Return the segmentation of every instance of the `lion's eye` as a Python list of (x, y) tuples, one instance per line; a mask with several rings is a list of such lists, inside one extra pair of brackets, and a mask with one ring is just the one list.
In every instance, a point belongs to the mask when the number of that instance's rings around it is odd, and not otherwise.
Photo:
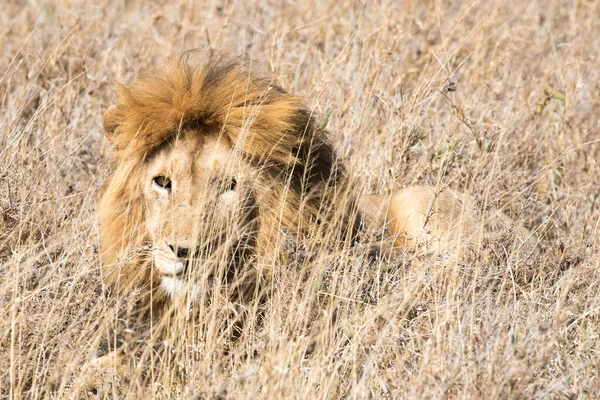
[(153, 182), (157, 187), (170, 191), (172, 186), (171, 180), (167, 177), (160, 175), (153, 178)]

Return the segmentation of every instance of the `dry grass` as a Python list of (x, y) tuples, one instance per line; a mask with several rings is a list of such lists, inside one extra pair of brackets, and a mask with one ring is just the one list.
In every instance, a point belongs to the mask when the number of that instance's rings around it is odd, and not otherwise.
[[(213, 398), (600, 398), (600, 265), (598, 258), (600, 203), (600, 3), (596, 1), (416, 1), (246, 2), (242, 1), (152, 2), (30, 1), (13, 0), (0, 13), (0, 241), (0, 398), (62, 398), (76, 395), (75, 384), (84, 374), (82, 369), (117, 325), (132, 329), (130, 345), (136, 349), (129, 378), (106, 377), (102, 393), (108, 397)], [(303, 255), (302, 243), (290, 246), (288, 262), (273, 266), (276, 280), (261, 324), (248, 323), (244, 336), (233, 345), (220, 328), (227, 313), (215, 303), (202, 309), (193, 325), (174, 319), (172, 332), (158, 345), (135, 333), (140, 328), (127, 315), (128, 300), (107, 297), (101, 280), (94, 239), (94, 208), (110, 167), (110, 146), (102, 136), (101, 115), (111, 102), (110, 85), (189, 49), (206, 45), (235, 54), (244, 54), (272, 73), (285, 88), (304, 95), (325, 122), (337, 149), (369, 192), (382, 192), (416, 183), (443, 184), (473, 194), (484, 207), (499, 208), (540, 234), (543, 254), (529, 260), (505, 250), (506, 238), (499, 235), (465, 265), (430, 259), (412, 266), (410, 254), (399, 254), (384, 262), (367, 263), (360, 248)]]

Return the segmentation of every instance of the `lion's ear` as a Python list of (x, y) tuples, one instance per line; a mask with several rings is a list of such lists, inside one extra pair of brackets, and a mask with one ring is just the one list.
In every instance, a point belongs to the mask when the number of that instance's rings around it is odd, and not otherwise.
[(115, 147), (117, 143), (115, 134), (117, 129), (121, 123), (121, 114), (119, 108), (115, 105), (111, 105), (104, 114), (103, 119), (103, 124), (104, 132), (106, 137)]

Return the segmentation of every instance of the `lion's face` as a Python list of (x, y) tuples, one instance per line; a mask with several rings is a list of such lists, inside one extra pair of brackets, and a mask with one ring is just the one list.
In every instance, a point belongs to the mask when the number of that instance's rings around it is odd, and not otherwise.
[(183, 133), (162, 145), (149, 156), (141, 176), (144, 201), (146, 229), (152, 243), (152, 266), (159, 275), (163, 288), (174, 298), (186, 293), (196, 299), (211, 289), (214, 278), (223, 278), (240, 258), (249, 245), (249, 241), (257, 225), (255, 202), (252, 192), (252, 180), (253, 172), (236, 153), (228, 141), (217, 132), (209, 133), (190, 130)]
[[(342, 210), (353, 210), (352, 204), (332, 207), (337, 192), (344, 193), (340, 185), (344, 177), (344, 170), (322, 130), (313, 123), (313, 113), (299, 97), (288, 93), (273, 83), (271, 79), (260, 77), (242, 63), (215, 55), (183, 58), (151, 73), (142, 74), (130, 83), (116, 86), (116, 100), (104, 114), (103, 126), (105, 135), (114, 147), (115, 167), (104, 188), (98, 207), (100, 250), (105, 281), (117, 290), (124, 291), (137, 287), (152, 295), (150, 301), (158, 306), (164, 303), (164, 291), (173, 296), (205, 294), (213, 281), (227, 283), (227, 293), (242, 301), (253, 297), (258, 291), (257, 283), (268, 279), (268, 266), (279, 253), (279, 233), (284, 228), (293, 235), (302, 236), (316, 223), (328, 226), (332, 216)], [(355, 227), (342, 218), (342, 232)], [(166, 290), (154, 292), (159, 284)]]

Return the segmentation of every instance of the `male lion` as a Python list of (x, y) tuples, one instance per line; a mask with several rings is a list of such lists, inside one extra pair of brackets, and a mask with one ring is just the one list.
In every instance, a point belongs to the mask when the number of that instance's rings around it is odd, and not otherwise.
[[(161, 315), (165, 305), (205, 299), (215, 282), (223, 283), (238, 301), (264, 297), (256, 283), (268, 277), (268, 269), (278, 257), (282, 232), (297, 237), (326, 237), (329, 242), (354, 243), (363, 227), (387, 230), (388, 240), (396, 246), (424, 246), (432, 251), (460, 257), (462, 250), (479, 241), (480, 218), (471, 199), (463, 194), (422, 186), (406, 188), (392, 195), (361, 195), (356, 192), (326, 136), (301, 98), (287, 92), (269, 80), (252, 73), (243, 63), (210, 54), (201, 60), (188, 55), (162, 69), (139, 77), (131, 83), (117, 86), (115, 103), (104, 114), (104, 134), (114, 146), (116, 161), (113, 172), (103, 190), (98, 209), (100, 248), (106, 282), (118, 290), (140, 289), (150, 295), (146, 302), (155, 315)], [(112, 352), (98, 360), (97, 366), (119, 365), (122, 359), (118, 352)]]
[(332, 231), (342, 240), (353, 240), (362, 223), (377, 228), (386, 226), (396, 245), (412, 246), (421, 243), (436, 251), (458, 254), (460, 245), (469, 245), (477, 224), (476, 213), (470, 197), (447, 190), (439, 192), (431, 187), (410, 187), (391, 195), (360, 196), (353, 193), (345, 170), (326, 137), (326, 132), (317, 125), (311, 111), (298, 96), (288, 93), (271, 81), (253, 73), (242, 63), (213, 55), (199, 61), (191, 56), (184, 57), (161, 70), (141, 76), (131, 83), (117, 86), (116, 101), (104, 114), (104, 134), (115, 147), (116, 166), (103, 191), (98, 210), (101, 257), (107, 283), (122, 289), (145, 288), (152, 292), (154, 304), (166, 304), (184, 294), (198, 299), (208, 293), (215, 279), (230, 283), (241, 297), (252, 297), (256, 289), (257, 271), (254, 264), (268, 265), (276, 257), (278, 238), (284, 230), (300, 237), (316, 226)]

